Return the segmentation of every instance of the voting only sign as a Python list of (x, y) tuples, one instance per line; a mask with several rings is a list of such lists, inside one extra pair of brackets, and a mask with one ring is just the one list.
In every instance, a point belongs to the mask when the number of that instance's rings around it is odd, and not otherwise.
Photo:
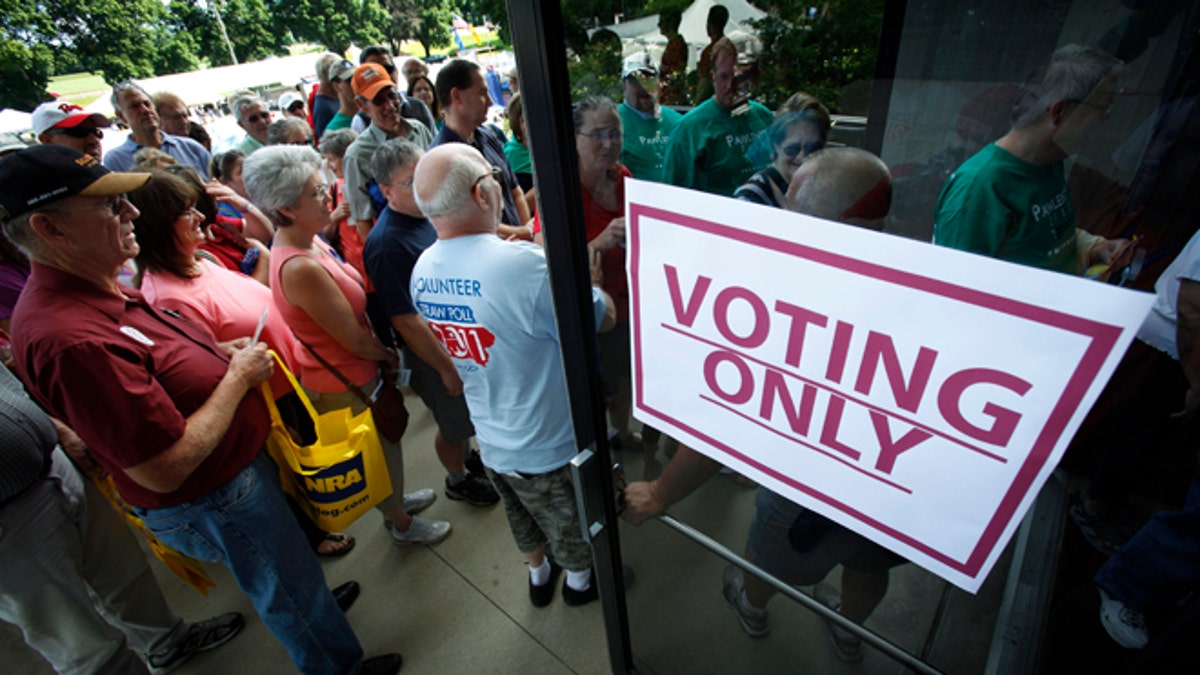
[(626, 185), (634, 408), (636, 417), (769, 488), (861, 534), (971, 592), (979, 588), (1133, 338), (1154, 298), (1149, 295), (743, 202), (631, 179)]

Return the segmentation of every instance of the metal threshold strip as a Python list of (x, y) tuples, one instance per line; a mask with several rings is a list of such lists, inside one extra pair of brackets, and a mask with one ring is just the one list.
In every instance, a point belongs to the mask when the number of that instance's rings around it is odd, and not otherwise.
[(883, 637), (829, 609), (808, 595), (774, 577), (761, 568), (751, 563), (702, 532), (668, 515), (661, 515), (657, 519), (703, 547), (748, 572), (760, 577), (782, 593), (807, 609), (853, 633), (894, 660), (918, 672), (933, 675), (942, 675), (940, 671)]

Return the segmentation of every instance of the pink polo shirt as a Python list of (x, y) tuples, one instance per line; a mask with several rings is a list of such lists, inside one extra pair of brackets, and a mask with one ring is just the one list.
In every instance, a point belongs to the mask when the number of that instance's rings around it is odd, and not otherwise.
[[(184, 278), (168, 273), (147, 273), (140, 289), (147, 302), (156, 308), (174, 311), (209, 327), (218, 342), (231, 341), (243, 337), (252, 337), (264, 309), (270, 307), (267, 319), (259, 339), (277, 352), (288, 367), (295, 370), (294, 352), (297, 345), (285, 320), (274, 307), (270, 289), (251, 278), (224, 268), (201, 258), (203, 273), (198, 277)], [(272, 392), (277, 399), (293, 389), (282, 371), (277, 369), (270, 381)]]

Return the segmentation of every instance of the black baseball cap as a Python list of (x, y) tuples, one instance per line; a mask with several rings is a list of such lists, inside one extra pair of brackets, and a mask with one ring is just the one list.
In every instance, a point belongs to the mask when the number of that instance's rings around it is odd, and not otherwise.
[(146, 183), (151, 178), (149, 173), (121, 173), (111, 172), (92, 156), (64, 146), (52, 145), (39, 145), (15, 152), (0, 159), (0, 221), (6, 221), (34, 210), (40, 206), (77, 195), (94, 196), (107, 196), (124, 194)]

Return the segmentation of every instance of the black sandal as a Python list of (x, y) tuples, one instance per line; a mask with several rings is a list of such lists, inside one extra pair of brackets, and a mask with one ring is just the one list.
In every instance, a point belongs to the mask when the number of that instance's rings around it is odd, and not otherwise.
[(340, 543), (349, 542), (344, 548), (339, 549), (326, 553), (322, 553), (316, 548), (313, 549), (317, 556), (334, 558), (343, 556), (351, 551), (355, 547), (356, 541), (353, 537), (345, 534), (326, 533), (322, 541), (328, 541)]

